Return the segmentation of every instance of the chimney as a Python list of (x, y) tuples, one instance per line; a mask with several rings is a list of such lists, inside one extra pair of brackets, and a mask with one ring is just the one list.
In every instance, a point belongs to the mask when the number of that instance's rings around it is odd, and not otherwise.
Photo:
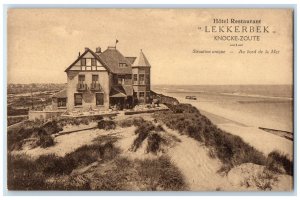
[(78, 57), (80, 57), (80, 52), (78, 52)]
[(97, 47), (96, 49), (96, 53), (101, 53), (101, 47)]

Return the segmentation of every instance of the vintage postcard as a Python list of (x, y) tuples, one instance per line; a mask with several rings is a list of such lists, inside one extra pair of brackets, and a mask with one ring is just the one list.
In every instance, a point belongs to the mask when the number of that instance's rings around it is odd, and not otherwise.
[(12, 191), (60, 190), (65, 191), (79, 190), (90, 191), (191, 191), (204, 192), (227, 191), (277, 191), (292, 192), (294, 187), (294, 146), (293, 43), (294, 12), (292, 8), (261, 9), (212, 9), (204, 8), (182, 9), (122, 9), (84, 8), (72, 9), (62, 8), (50, 9), (8, 8), (7, 17), (7, 190)]

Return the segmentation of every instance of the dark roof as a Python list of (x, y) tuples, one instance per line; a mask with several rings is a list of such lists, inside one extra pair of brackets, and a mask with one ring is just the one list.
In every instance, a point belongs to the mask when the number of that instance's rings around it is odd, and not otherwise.
[(107, 65), (98, 55), (88, 48), (86, 48), (85, 52), (74, 61), (65, 71), (66, 72), (80, 60), (83, 56), (89, 52), (105, 67), (108, 71), (110, 71), (110, 67), (109, 69)]
[[(129, 60), (124, 57), (115, 47), (110, 47), (107, 49), (102, 53), (97, 56), (101, 57), (99, 58), (105, 62), (111, 71), (112, 73), (121, 74), (131, 74), (132, 72), (131, 64)], [(127, 65), (127, 67), (119, 67), (119, 63), (126, 63)]]
[(129, 59), (129, 61), (131, 64), (132, 65), (136, 59), (136, 57), (125, 57), (128, 61)]
[(53, 98), (67, 98), (67, 90), (65, 89), (62, 90), (56, 93), (51, 97)]
[(134, 64), (132, 65), (135, 66), (145, 67), (149, 67), (151, 66), (145, 55), (143, 53), (141, 49), (140, 53), (139, 58), (135, 60)]
[(110, 93), (110, 97), (121, 97), (132, 96), (133, 94), (133, 90), (132, 86), (125, 86), (119, 85), (121, 86), (113, 86), (111, 89)]

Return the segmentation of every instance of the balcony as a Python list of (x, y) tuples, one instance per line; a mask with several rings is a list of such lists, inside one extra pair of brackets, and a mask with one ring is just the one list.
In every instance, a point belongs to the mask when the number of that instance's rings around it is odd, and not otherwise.
[(90, 90), (93, 91), (101, 91), (102, 90), (100, 84), (101, 83), (94, 82), (92, 83), (91, 84)]
[(82, 83), (78, 83), (77, 86), (77, 91), (82, 92), (87, 90), (87, 83), (86, 85), (83, 81)]

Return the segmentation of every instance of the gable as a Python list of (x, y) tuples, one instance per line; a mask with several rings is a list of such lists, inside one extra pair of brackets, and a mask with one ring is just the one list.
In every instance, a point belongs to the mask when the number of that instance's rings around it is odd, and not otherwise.
[(100, 58), (94, 53), (89, 49), (87, 49), (84, 53), (75, 60), (65, 71), (65, 72), (70, 71), (107, 71), (107, 66), (105, 66), (104, 62), (100, 60)]

